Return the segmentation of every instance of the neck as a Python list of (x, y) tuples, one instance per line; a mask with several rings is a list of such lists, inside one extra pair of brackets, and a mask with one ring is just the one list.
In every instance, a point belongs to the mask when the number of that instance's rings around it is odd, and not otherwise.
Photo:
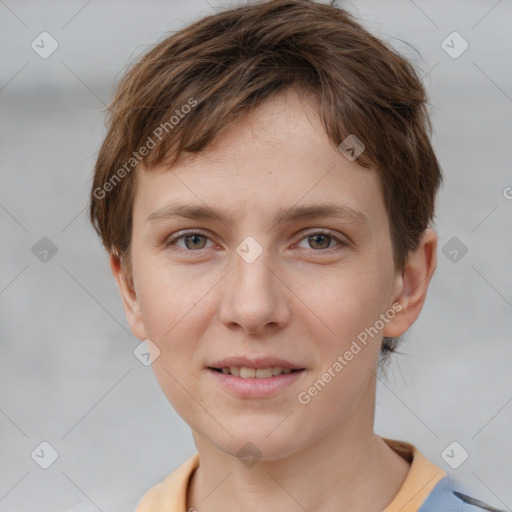
[(290, 455), (272, 460), (261, 459), (248, 468), (237, 457), (219, 449), (203, 436), (194, 431), (194, 439), (200, 455), (200, 464), (192, 476), (187, 495), (187, 510), (193, 508), (200, 512), (243, 510), (247, 512), (265, 511), (272, 512), (314, 510), (315, 512), (364, 510), (370, 512), (382, 512), (393, 500), (406, 478), (410, 465), (373, 432), (373, 411), (369, 415), (366, 407), (366, 418), (356, 415), (340, 426), (331, 429), (313, 444), (294, 451)]

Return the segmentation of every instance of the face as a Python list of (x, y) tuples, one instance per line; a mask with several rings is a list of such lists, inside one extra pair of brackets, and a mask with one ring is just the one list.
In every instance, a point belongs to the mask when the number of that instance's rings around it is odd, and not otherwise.
[[(168, 400), (194, 431), (225, 452), (235, 455), (247, 442), (252, 442), (269, 461), (308, 447), (332, 430), (373, 428), (375, 375), (382, 336), (396, 336), (405, 331), (419, 313), (424, 295), (414, 302), (406, 293), (411, 290), (405, 275), (394, 268), (388, 219), (376, 170), (363, 168), (348, 159), (329, 143), (313, 104), (302, 102), (296, 92), (290, 91), (271, 100), (222, 134), (209, 149), (168, 169), (137, 170), (137, 187), (133, 210), (132, 254), (133, 292), (127, 287), (117, 264), (112, 267), (120, 285), (128, 321), (136, 337), (151, 340), (161, 352), (151, 366)], [(223, 365), (222, 359), (244, 357), (261, 369), (288, 365), (300, 371), (269, 377), (265, 370), (248, 380), (210, 369)], [(256, 359), (278, 358), (282, 362)]]

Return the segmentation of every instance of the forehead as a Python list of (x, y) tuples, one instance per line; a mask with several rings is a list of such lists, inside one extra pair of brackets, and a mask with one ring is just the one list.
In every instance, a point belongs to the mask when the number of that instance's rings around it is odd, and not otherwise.
[(199, 154), (187, 154), (170, 168), (162, 165), (148, 171), (137, 169), (137, 186), (133, 215), (154, 218), (166, 210), (171, 211), (178, 203), (182, 206), (191, 205), (197, 210), (215, 210), (224, 220), (245, 218), (251, 211), (257, 213), (261, 222), (269, 223), (289, 213), (293, 206), (304, 207), (324, 204), (343, 208), (347, 211), (359, 212), (371, 222), (378, 221), (380, 217), (387, 218), (380, 188), (378, 174), (374, 169), (363, 168), (354, 161), (350, 161), (330, 142), (321, 122), (315, 104), (303, 98), (293, 89), (271, 99), (229, 127), (213, 141), (211, 145)]

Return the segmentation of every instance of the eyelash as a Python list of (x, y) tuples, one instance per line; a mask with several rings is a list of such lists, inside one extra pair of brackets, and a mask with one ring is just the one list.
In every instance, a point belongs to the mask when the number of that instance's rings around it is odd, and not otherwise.
[[(169, 247), (176, 246), (176, 242), (181, 239), (195, 235), (199, 235), (204, 237), (210, 239), (207, 233), (200, 230), (195, 230), (175, 235), (164, 243), (165, 247)], [(317, 235), (324, 235), (328, 236), (332, 240), (338, 242), (339, 249), (340, 248), (348, 246), (348, 243), (342, 240), (334, 235), (329, 231), (323, 230), (319, 230), (310, 232), (305, 234), (299, 241), (299, 242), (307, 238)], [(312, 251), (320, 253), (326, 253), (336, 249), (336, 247), (328, 247), (330, 248), (316, 250), (311, 248)], [(178, 247), (178, 251), (179, 250), (190, 253), (200, 252), (203, 249), (193, 250), (185, 249)]]

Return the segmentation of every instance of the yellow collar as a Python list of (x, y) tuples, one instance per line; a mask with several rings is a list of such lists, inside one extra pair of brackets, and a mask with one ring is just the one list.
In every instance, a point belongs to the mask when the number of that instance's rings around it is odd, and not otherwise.
[[(445, 471), (431, 462), (412, 445), (406, 442), (382, 438), (391, 448), (411, 464), (409, 472), (399, 492), (383, 512), (416, 512), (431, 492), (437, 483), (446, 475)], [(146, 492), (136, 508), (136, 512), (187, 512), (186, 500), (188, 487), (192, 474), (199, 465), (199, 453), (195, 453), (184, 462), (161, 482)]]

